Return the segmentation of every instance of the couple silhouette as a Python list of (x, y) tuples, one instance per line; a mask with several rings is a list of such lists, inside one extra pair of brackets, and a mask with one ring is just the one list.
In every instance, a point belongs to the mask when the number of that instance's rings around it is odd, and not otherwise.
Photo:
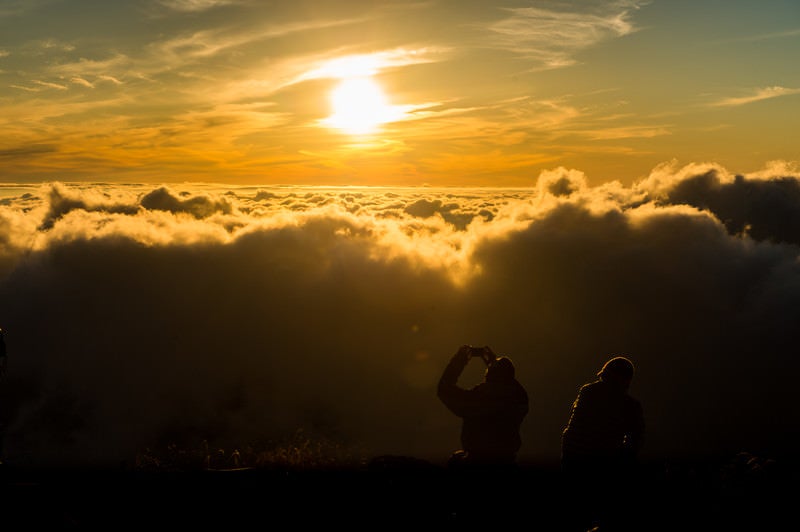
[[(451, 456), (450, 465), (514, 465), (521, 445), (520, 427), (529, 409), (529, 399), (526, 391), (516, 378), (514, 365), (509, 357), (497, 357), (488, 346), (477, 348), (465, 345), (459, 348), (446, 367), (438, 383), (438, 396), (448, 409), (463, 420), (461, 435), (462, 448)], [(562, 465), (565, 473), (578, 475), (582, 470), (600, 474), (604, 469), (622, 467), (632, 462), (642, 447), (644, 432), (644, 420), (641, 404), (627, 393), (635, 371), (633, 363), (625, 357), (614, 357), (606, 362), (597, 374), (598, 380), (582, 385), (573, 404), (569, 419), (562, 435)], [(457, 381), (472, 358), (479, 358), (487, 365), (483, 381), (471, 389), (458, 387)]]
[[(561, 469), (572, 507), (576, 509), (571, 518), (582, 522), (578, 525), (618, 522), (613, 499), (630, 488), (636, 458), (642, 446), (645, 427), (642, 406), (628, 392), (634, 373), (634, 365), (627, 357), (614, 357), (607, 361), (596, 375), (597, 379), (581, 386), (571, 408), (570, 416), (561, 434)], [(462, 448), (452, 454), (448, 462), (448, 468), (491, 470), (514, 468), (521, 444), (520, 427), (529, 410), (529, 398), (525, 389), (516, 378), (514, 365), (510, 358), (496, 355), (488, 346), (477, 348), (466, 345), (459, 348), (447, 365), (438, 383), (438, 396), (447, 408), (462, 419), (461, 440)], [(459, 387), (457, 381), (469, 362), (475, 358), (479, 358), (487, 365), (483, 381), (469, 390)]]

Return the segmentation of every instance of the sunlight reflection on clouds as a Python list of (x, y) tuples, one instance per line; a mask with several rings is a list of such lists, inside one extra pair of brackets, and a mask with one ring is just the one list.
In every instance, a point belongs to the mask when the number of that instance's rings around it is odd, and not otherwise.
[[(458, 428), (435, 400), (435, 382), (448, 356), (460, 343), (489, 344), (514, 358), (520, 377), (535, 398), (524, 436), (526, 457), (557, 457), (560, 430), (576, 389), (610, 353), (627, 354), (638, 362), (637, 392), (651, 418), (648, 452), (709, 451), (747, 444), (793, 445), (797, 415), (788, 396), (798, 370), (795, 353), (800, 292), (800, 179), (781, 164), (752, 176), (734, 176), (716, 165), (664, 166), (630, 188), (614, 182), (592, 188), (580, 171), (559, 168), (541, 175), (536, 187), (525, 189), (246, 187), (183, 184), (166, 186), (81, 184), (3, 186), (0, 203), (0, 316), (13, 362), (7, 385), (12, 398), (7, 450), (40, 461), (120, 460), (167, 434), (206, 435), (237, 442), (296, 430), (327, 431), (371, 451), (445, 457)], [(55, 413), (76, 423), (49, 423)]]

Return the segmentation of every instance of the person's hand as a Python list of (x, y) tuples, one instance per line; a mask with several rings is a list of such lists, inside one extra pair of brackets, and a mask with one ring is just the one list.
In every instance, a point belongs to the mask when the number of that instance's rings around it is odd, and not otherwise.
[(483, 356), (484, 360), (488, 366), (495, 362), (496, 358), (496, 355), (489, 346), (484, 346), (483, 349), (484, 351)]
[(468, 345), (462, 345), (458, 350), (455, 356), (461, 358), (467, 361), (470, 357), (472, 348)]

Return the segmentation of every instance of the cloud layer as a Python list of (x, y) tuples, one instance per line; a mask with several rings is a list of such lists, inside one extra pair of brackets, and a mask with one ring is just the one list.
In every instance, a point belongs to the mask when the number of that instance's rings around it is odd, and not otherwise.
[[(559, 169), (544, 173), (532, 189), (319, 189), (49, 185), (4, 193), (0, 205), (0, 324), (6, 331), (11, 364), (1, 407), (8, 427), (6, 454), (38, 464), (113, 463), (132, 458), (135, 451), (170, 439), (192, 445), (204, 438), (223, 444), (283, 436), (301, 427), (371, 454), (398, 453), (443, 461), (458, 444), (458, 423), (435, 398), (435, 384), (448, 358), (462, 343), (485, 344), (512, 357), (531, 398), (531, 412), (523, 427), (523, 458), (544, 460), (558, 457), (559, 436), (575, 393), (611, 355), (629, 355), (639, 368), (632, 392), (643, 401), (648, 424), (647, 452), (653, 456), (763, 450), (776, 453), (796, 448), (798, 417), (791, 392), (798, 375), (796, 323), (800, 306), (800, 182), (788, 168), (737, 177), (712, 164), (661, 168), (630, 188), (613, 183), (591, 188), (580, 171)], [(482, 372), (472, 366), (461, 384), (476, 382)]]

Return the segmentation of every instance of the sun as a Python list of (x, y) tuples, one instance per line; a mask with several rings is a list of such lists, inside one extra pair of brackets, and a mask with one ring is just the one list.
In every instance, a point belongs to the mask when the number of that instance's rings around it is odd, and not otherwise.
[(355, 77), (344, 79), (334, 88), (330, 95), (332, 114), (323, 121), (326, 125), (336, 128), (353, 135), (363, 135), (375, 133), (381, 124), (399, 119), (402, 113), (395, 107), (389, 104), (383, 91), (379, 84), (370, 77)]

